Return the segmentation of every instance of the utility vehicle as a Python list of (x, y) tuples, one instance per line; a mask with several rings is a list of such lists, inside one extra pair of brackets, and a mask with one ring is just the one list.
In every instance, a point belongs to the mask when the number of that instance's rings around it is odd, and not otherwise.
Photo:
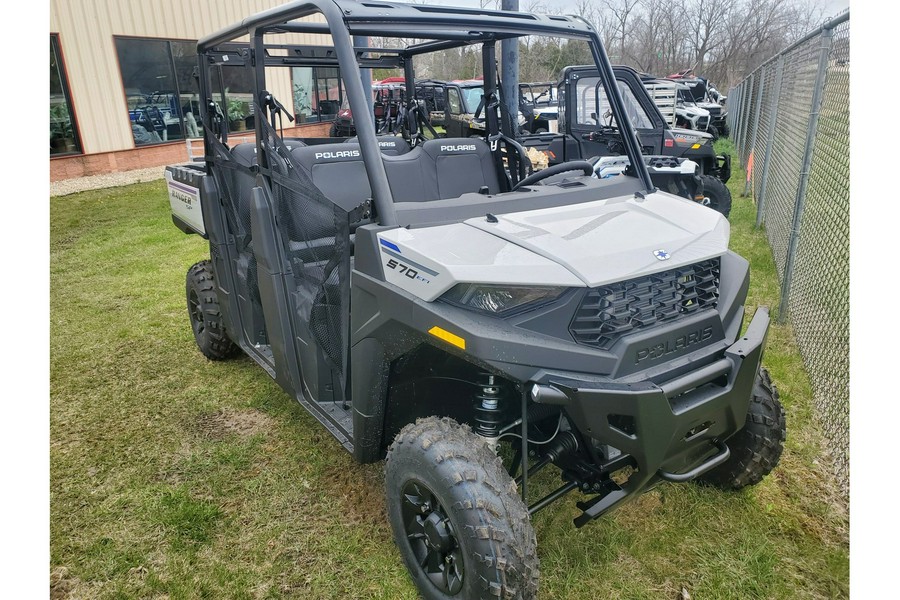
[[(447, 137), (485, 137), (487, 125), (486, 108), (484, 104), (484, 81), (475, 80), (454, 81), (428, 80), (416, 82), (416, 92), (426, 99), (426, 103), (434, 104), (435, 110), (430, 113), (430, 121), (433, 125), (443, 127)], [(530, 111), (530, 107), (520, 102), (520, 110), (516, 117), (516, 127), (524, 132), (528, 119), (522, 110)], [(434, 100), (440, 98), (439, 102)]]
[[(520, 109), (526, 118), (526, 122), (523, 128), (530, 133), (537, 133), (556, 132), (558, 128), (558, 100), (556, 86), (551, 82), (530, 82), (519, 84), (520, 95)], [(522, 107), (528, 107), (527, 113)]]
[(706, 78), (700, 77), (679, 77), (672, 80), (686, 87), (685, 98), (699, 108), (708, 111), (710, 119), (707, 130), (716, 140), (719, 135), (728, 136), (729, 132), (727, 125), (727, 111), (723, 108), (718, 91), (712, 86)]
[[(525, 145), (544, 151), (549, 155), (551, 165), (596, 156), (621, 156), (625, 148), (622, 132), (615, 115), (611, 110), (606, 86), (595, 66), (566, 66), (558, 85), (560, 105), (559, 133), (555, 135), (547, 134), (527, 136), (522, 140)], [(671, 127), (652, 99), (638, 72), (627, 66), (613, 66), (619, 93), (623, 99), (630, 125), (636, 132), (643, 153), (688, 159), (698, 164), (702, 186), (695, 195), (698, 200), (727, 216), (730, 212), (732, 201), (730, 192), (725, 184), (730, 177), (730, 155), (716, 155), (710, 134)], [(656, 186), (666, 190), (665, 182), (657, 182)]]
[[(393, 82), (379, 82), (372, 85), (373, 107), (373, 115), (377, 134), (395, 134), (399, 129), (400, 108), (403, 104), (404, 85)], [(345, 98), (330, 128), (329, 137), (350, 137), (356, 135), (356, 129), (353, 120), (353, 114), (349, 104)]]
[[(243, 351), (318, 420), (361, 463), (385, 460), (386, 507), (397, 546), (423, 598), (535, 598), (538, 590), (538, 557), (530, 516), (577, 490), (578, 528), (660, 482), (700, 480), (731, 490), (754, 484), (776, 467), (785, 433), (784, 414), (761, 360), (769, 324), (768, 310), (760, 306), (744, 324), (749, 262), (728, 250), (729, 226), (725, 217), (688, 200), (654, 189), (627, 108), (597, 32), (579, 18), (370, 1), (304, 0), (259, 13), (198, 42), (205, 161), (166, 168), (175, 225), (208, 238), (210, 255), (187, 270), (187, 312), (197, 345), (207, 358), (220, 361)], [(596, 179), (591, 164), (578, 159), (531, 174), (499, 98), (496, 73), (497, 41), (529, 35), (558, 37), (589, 46), (630, 166), (623, 176)], [(377, 136), (362, 80), (348, 75), (362, 68), (403, 68), (407, 90), (415, 89), (413, 63), (419, 54), (465, 46), (479, 50), (484, 76), (485, 138), (424, 139), (416, 133), (415, 98), (407, 99), (412, 148)], [(271, 70), (305, 64), (306, 54), (284, 38), (306, 33), (332, 35), (334, 54), (316, 64), (341, 68), (359, 140), (285, 138), (279, 133), (286, 110), (268, 86)], [(220, 108), (219, 69), (246, 69), (254, 82), (256, 142), (231, 144)], [(376, 54), (352, 45), (351, 36), (407, 37), (412, 30), (423, 40)], [(533, 477), (541, 471), (544, 487), (552, 464), (560, 480), (557, 488), (536, 499)]]

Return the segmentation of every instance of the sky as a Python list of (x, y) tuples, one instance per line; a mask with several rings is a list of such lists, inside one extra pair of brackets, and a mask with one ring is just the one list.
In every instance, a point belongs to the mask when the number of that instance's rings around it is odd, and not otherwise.
[[(823, 8), (825, 17), (837, 15), (845, 10), (849, 7), (849, 0), (813, 0), (813, 3)], [(562, 9), (563, 14), (570, 14), (574, 12), (576, 4), (574, 0), (535, 0), (552, 7), (557, 7)], [(429, 0), (428, 4), (444, 5), (449, 6), (460, 6), (477, 7), (480, 5), (479, 0)], [(519, 0), (520, 6), (520, 10), (525, 10), (532, 2), (532, 0)], [(406, 0), (396, 0), (401, 2)]]

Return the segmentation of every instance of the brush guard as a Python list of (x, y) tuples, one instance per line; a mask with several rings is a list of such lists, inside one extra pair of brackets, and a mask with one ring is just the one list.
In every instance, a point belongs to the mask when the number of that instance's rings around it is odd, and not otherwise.
[[(725, 441), (743, 428), (770, 323), (768, 308), (759, 308), (745, 334), (724, 351), (724, 357), (679, 377), (660, 383), (602, 384), (556, 380), (526, 386), (534, 402), (560, 406), (584, 438), (589, 438), (622, 451), (620, 455), (599, 466), (603, 473), (601, 477), (586, 481), (564, 470), (565, 484), (530, 507), (529, 512), (533, 514), (575, 489), (596, 495), (576, 504), (584, 512), (573, 521), (578, 528), (604, 514), (631, 496), (646, 490), (663, 481), (682, 483), (690, 481), (727, 461), (731, 454)], [(554, 460), (544, 457), (519, 478), (524, 497), (528, 477)], [(619, 485), (608, 475), (627, 466), (636, 468), (628, 480)], [(528, 457), (527, 424), (523, 423), (522, 454)]]

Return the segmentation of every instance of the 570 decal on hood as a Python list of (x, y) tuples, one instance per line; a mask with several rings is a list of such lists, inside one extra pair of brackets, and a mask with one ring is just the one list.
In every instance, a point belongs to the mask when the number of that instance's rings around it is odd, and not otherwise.
[(388, 258), (385, 267), (398, 272), (410, 279), (423, 282), (427, 284), (432, 282), (428, 276), (435, 277), (439, 275), (438, 272), (426, 266), (402, 256), (400, 248), (388, 240), (380, 239), (381, 251), (393, 258)]

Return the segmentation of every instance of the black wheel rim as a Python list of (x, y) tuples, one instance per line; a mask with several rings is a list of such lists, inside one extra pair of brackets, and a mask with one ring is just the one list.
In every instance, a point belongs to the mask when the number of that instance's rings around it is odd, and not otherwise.
[(407, 540), (418, 565), (427, 578), (433, 585), (446, 594), (455, 595), (462, 590), (464, 574), (463, 554), (450, 519), (435, 495), (425, 484), (412, 479), (403, 486), (401, 511)]
[(199, 336), (205, 330), (205, 323), (202, 309), (201, 308), (199, 298), (195, 290), (191, 290), (188, 297), (188, 303), (191, 322), (195, 335)]

